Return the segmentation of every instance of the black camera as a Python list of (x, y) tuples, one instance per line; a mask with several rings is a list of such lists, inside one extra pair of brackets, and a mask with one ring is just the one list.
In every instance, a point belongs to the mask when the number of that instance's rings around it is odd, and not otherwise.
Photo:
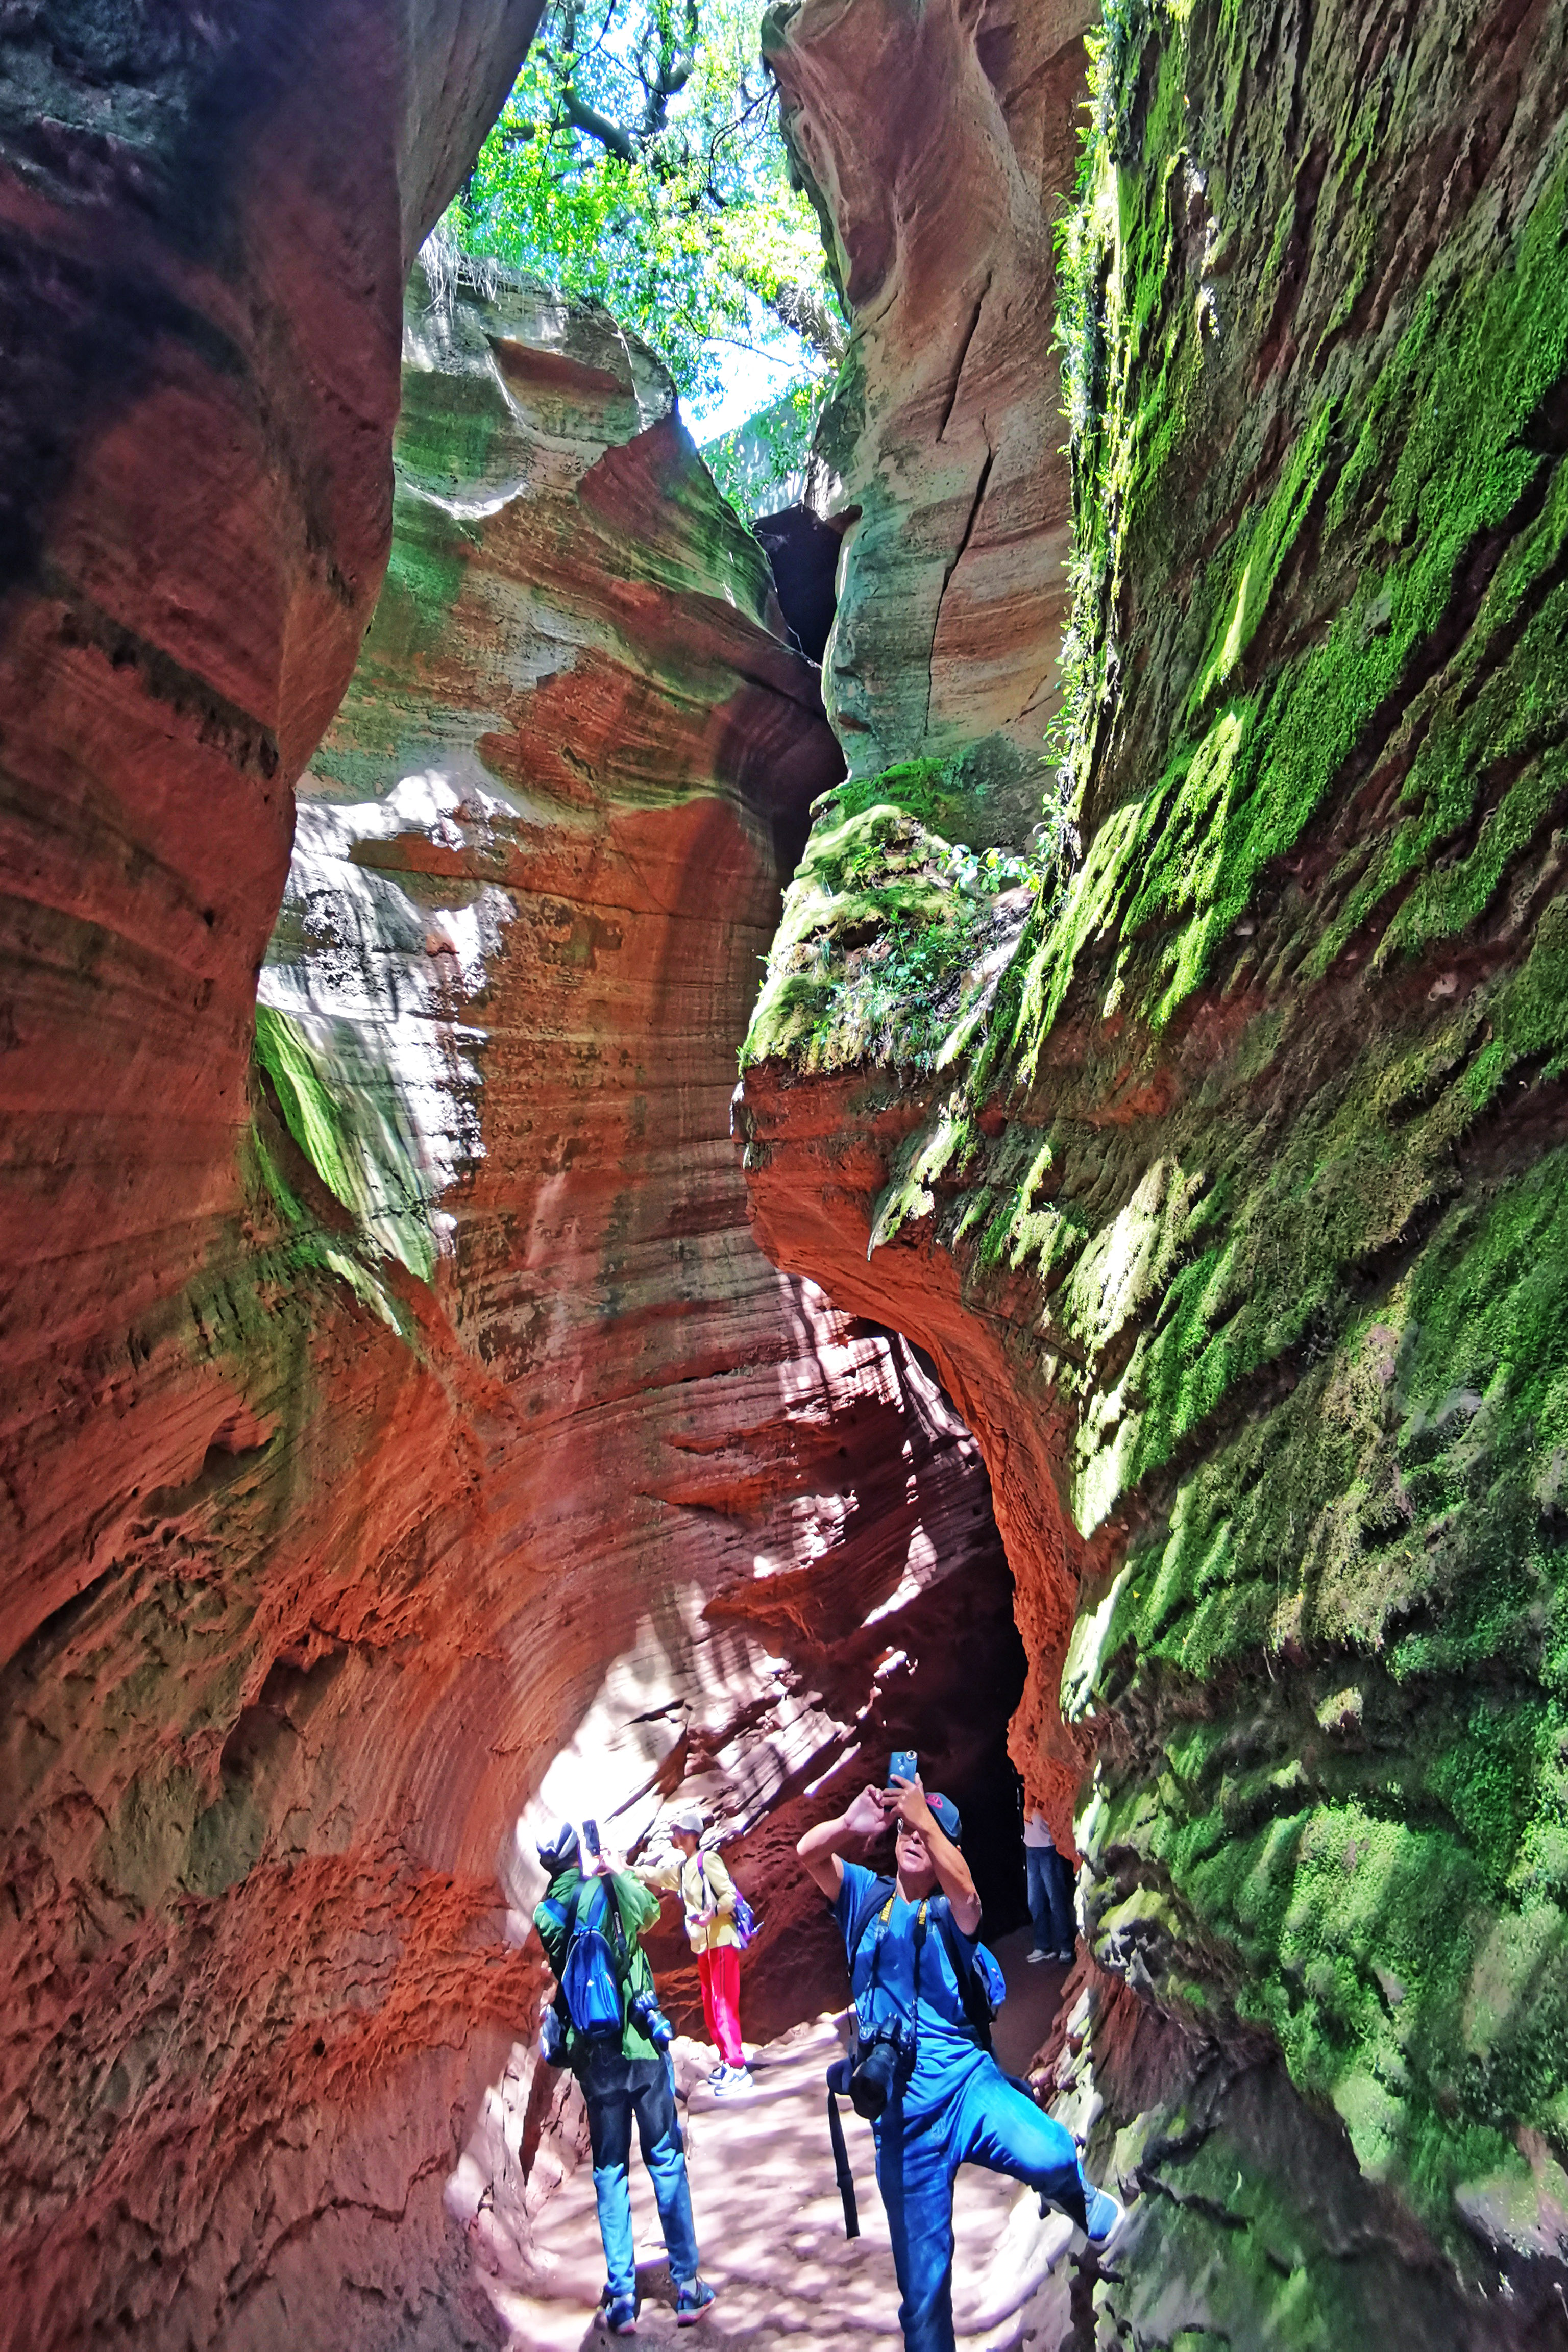
[(652, 1990), (643, 1989), (629, 1996), (627, 2005), (630, 2017), (657, 2049), (661, 2052), (668, 2050), (675, 2030), (659, 2007), (657, 1995)]
[(897, 2020), (875, 2030), (868, 2038), (858, 2042), (849, 2070), (847, 2090), (854, 2111), (868, 2122), (880, 2118), (893, 2093), (912, 2071), (914, 2054), (913, 2035)]

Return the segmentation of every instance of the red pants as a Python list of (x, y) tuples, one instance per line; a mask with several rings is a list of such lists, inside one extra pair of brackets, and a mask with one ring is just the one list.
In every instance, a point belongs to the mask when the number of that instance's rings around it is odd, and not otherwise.
[(739, 2020), (740, 1952), (733, 1945), (712, 1948), (697, 1955), (705, 2016), (709, 2032), (725, 2063), (739, 2069), (744, 2063)]

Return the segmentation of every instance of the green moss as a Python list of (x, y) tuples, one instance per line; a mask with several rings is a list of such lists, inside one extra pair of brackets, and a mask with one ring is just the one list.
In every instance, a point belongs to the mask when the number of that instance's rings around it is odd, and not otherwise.
[(319, 1060), (297, 1022), (266, 1005), (258, 1005), (256, 1022), (256, 1057), (272, 1082), (290, 1131), (330, 1191), (345, 1207), (355, 1208), (362, 1187), (352, 1131), (323, 1076)]
[[(416, 1124), (390, 1070), (365, 1070), (360, 1034), (346, 1024), (321, 1024), (326, 1031), (342, 1030), (340, 1051), (311, 1038), (299, 1022), (269, 1006), (258, 1005), (255, 1051), (258, 1063), (271, 1082), (289, 1131), (332, 1196), (353, 1215), (370, 1257), (386, 1250), (425, 1282), (434, 1276), (437, 1244), (431, 1222), (434, 1187), (420, 1148)], [(292, 1223), (302, 1214), (260, 1146), (264, 1171), (279, 1207)]]
[(900, 762), (869, 777), (845, 780), (817, 801), (816, 813), (840, 824), (873, 809), (885, 806), (903, 811), (931, 833), (951, 835), (962, 806), (961, 796), (948, 785), (949, 765), (943, 761), (931, 759)]
[[(1219, 577), (1207, 587), (1207, 600), (1220, 617), (1199, 680), (1190, 694), (1185, 718), (1196, 717), (1214, 692), (1234, 676), (1266, 613), (1286, 557), (1300, 534), (1323, 483), (1335, 415), (1334, 403), (1326, 402), (1316, 413), (1274, 489), (1255, 520), (1235, 534), (1218, 562)], [(1130, 919), (1136, 924), (1141, 917), (1136, 900)]]
[[(900, 1057), (942, 1077), (875, 1206), (873, 1248), (918, 1218), (953, 1255), (969, 1309), (1007, 1332), (1015, 1377), (1062, 1439), (1064, 1501), (1115, 1572), (1086, 1589), (1063, 1683), (1067, 1711), (1108, 1733), (1082, 1829), (1102, 1954), (1222, 2032), (1239, 2017), (1275, 2037), (1297, 2084), (1342, 2116), (1363, 2165), (1403, 2188), (1462, 2267), (1474, 2258), (1453, 2202), (1462, 2183), (1521, 2177), (1517, 2132), (1568, 2130), (1568, 1161), (1553, 1080), (1568, 1070), (1568, 933), (1560, 894), (1568, 793), (1568, 486), (1559, 404), (1568, 364), (1568, 141), (1545, 130), (1534, 175), (1458, 189), (1417, 250), (1387, 205), (1393, 163), (1467, 135), (1443, 58), (1460, 53), (1474, 11), (1403, 23), (1374, 75), (1352, 11), (1288, 16), (1116, 2), (1093, 46), (1092, 115), (1074, 217), (1058, 237), (1064, 389), (1073, 436), (1073, 608), (1060, 751), (1084, 844), (1058, 899), (1044, 891), (991, 995), (953, 984), (984, 935), (942, 904), (953, 776), (923, 769), (868, 779), (823, 809), (749, 1047), (813, 1067)], [(867, 958), (921, 1001), (868, 1009)]]
[[(1161, 1024), (1207, 978), (1267, 869), (1295, 845), (1375, 715), (1405, 682), (1453, 604), (1472, 551), (1542, 490), (1555, 461), (1533, 427), (1538, 410), (1568, 363), (1568, 273), (1563, 267), (1565, 175), (1560, 170), (1542, 190), (1510, 248), (1470, 302), (1468, 256), (1441, 270), (1354, 419), (1331, 397), (1314, 407), (1275, 486), (1215, 556), (1194, 604), (1214, 615), (1185, 714), (1189, 725), (1246, 664), (1290, 551), (1310, 518), (1324, 509), (1320, 565), (1344, 564), (1356, 583), (1318, 647), (1284, 663), (1176, 745), (1152, 787), (1112, 814), (1094, 841), (1061, 920), (1039, 940), (1012, 1045), (1028, 1074), (1059, 1011), (1087, 941), (1110, 930), (1163, 933), (1142, 1009)], [(1564, 595), (1553, 585), (1514, 656), (1511, 635), (1560, 560), (1568, 488), (1553, 479), (1541, 517), (1515, 538), (1464, 645), (1449, 716), (1417, 749), (1404, 797), (1416, 805), (1313, 949), (1309, 970), (1324, 971), (1380, 900), (1467, 827), (1498, 769), (1528, 761), (1458, 867), (1430, 877), (1403, 912), (1387, 945), (1409, 950), (1476, 919), (1510, 861), (1563, 796)], [(1185, 58), (1180, 38), (1160, 51), (1158, 86), (1138, 171), (1121, 166), (1104, 333), (1117, 354), (1074, 513), (1094, 552), (1081, 585), (1074, 630), (1109, 648), (1102, 615), (1130, 562), (1150, 570), (1152, 520), (1187, 425), (1183, 389), (1203, 352), (1184, 315), (1165, 316), (1172, 175), (1182, 156), (1169, 90)], [(1097, 709), (1077, 715), (1080, 777), (1086, 777), (1101, 731)], [(1122, 517), (1120, 540), (1101, 546), (1105, 515)], [(1103, 662), (1090, 700), (1110, 695)]]
[[(1173, 1674), (1209, 1719), (1177, 1724), (1163, 1741), (1162, 1800), (1151, 1809), (1142, 1778), (1100, 1798), (1087, 1831), (1108, 1862), (1126, 1843), (1167, 1885), (1172, 1978), (1196, 1975), (1216, 1929), (1237, 1951), (1236, 2007), (1276, 2033), (1298, 2083), (1336, 2101), (1366, 2168), (1399, 2179), (1447, 2235), (1453, 2184), (1506, 2166), (1519, 2120), (1548, 2130), (1568, 2083), (1568, 1699), (1557, 1676), (1568, 1591), (1568, 1534), (1553, 1518), (1557, 1466), (1568, 1460), (1568, 1154), (1556, 1154), (1501, 1192), (1483, 1220), (1457, 1208), (1376, 1320), (1364, 1316), (1278, 1411), (1218, 1451), (1181, 1487), (1167, 1528), (1141, 1543), (1075, 1647), (1065, 1688), (1074, 1713), (1102, 1714)], [(1259, 1651), (1330, 1660), (1309, 1675), (1256, 1666)]]
[(963, 808), (942, 762), (920, 761), (893, 767), (870, 779), (847, 780), (819, 800), (808, 845), (787, 895), (763, 984), (740, 1057), (742, 1069), (770, 1055), (786, 1055), (808, 1070), (831, 1070), (865, 1061), (931, 1069), (952, 1052), (954, 1036), (990, 1003), (981, 962), (996, 934), (995, 898), (1027, 872), (1022, 862), (991, 850), (980, 857), (930, 828), (934, 819)]

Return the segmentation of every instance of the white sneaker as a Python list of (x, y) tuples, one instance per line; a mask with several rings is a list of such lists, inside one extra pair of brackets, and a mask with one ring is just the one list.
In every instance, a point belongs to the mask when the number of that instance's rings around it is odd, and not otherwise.
[(721, 2078), (713, 2082), (713, 2093), (716, 2099), (723, 2099), (751, 2092), (754, 2087), (752, 2078), (744, 2067), (739, 2068), (726, 2067)]
[(1029, 1951), (1026, 1956), (1027, 1961), (1031, 1963), (1043, 1962), (1052, 1956), (1040, 1948), (1036, 1948)]

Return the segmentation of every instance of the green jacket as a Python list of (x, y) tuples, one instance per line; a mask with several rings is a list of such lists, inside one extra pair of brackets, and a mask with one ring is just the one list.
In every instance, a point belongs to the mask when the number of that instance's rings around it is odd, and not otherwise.
[[(659, 1904), (630, 1874), (615, 1873), (604, 1883), (615, 1895), (626, 1939), (628, 1959), (623, 1986), (628, 1995), (653, 1989), (652, 1970), (638, 1940), (641, 1931), (658, 1918)], [(533, 1916), (550, 1965), (559, 1982), (566, 1957), (565, 1924), (574, 1893), (584, 1881), (574, 1866), (556, 1874)], [(622, 2053), (629, 2059), (657, 2059), (660, 2053), (627, 2013), (621, 2043)], [(567, 2059), (575, 2070), (590, 2046), (582, 2042), (570, 2024), (563, 2000), (559, 2008), (567, 2030)]]

